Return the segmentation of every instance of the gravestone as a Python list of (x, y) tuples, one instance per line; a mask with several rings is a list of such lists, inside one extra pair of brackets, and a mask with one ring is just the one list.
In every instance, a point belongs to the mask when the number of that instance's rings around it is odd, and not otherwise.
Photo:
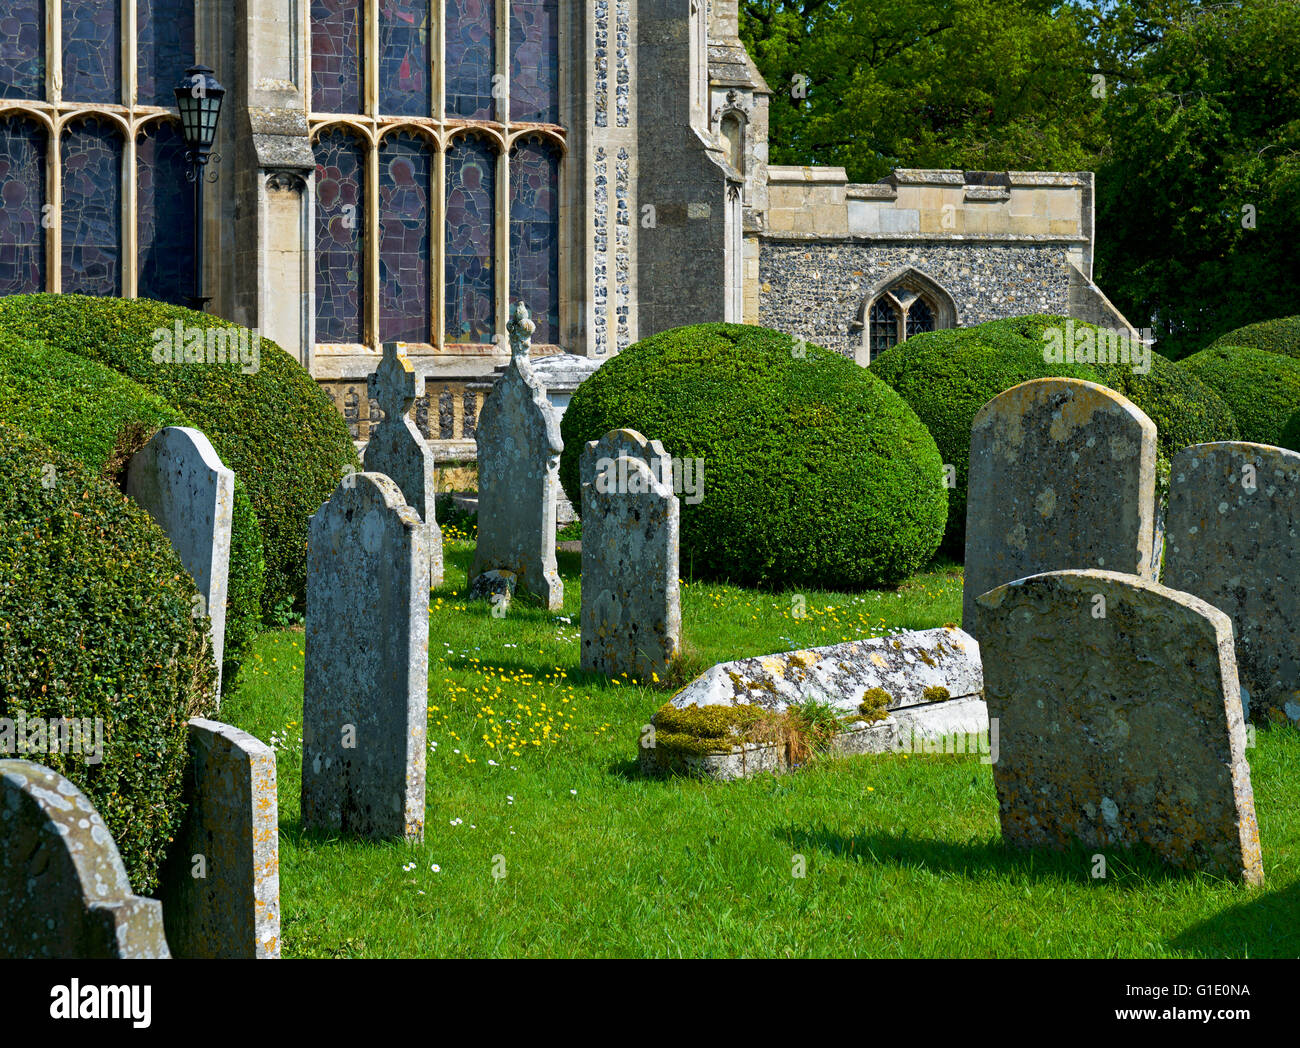
[(142, 450), (135, 454), (128, 464), (126, 492), (147, 511), (167, 535), (186, 570), (193, 578), (204, 604), (196, 612), (209, 615), (211, 644), (217, 671), (217, 693), (220, 697), (235, 474), (224, 466), (205, 434), (189, 427), (170, 427), (159, 430)]
[(187, 812), (162, 877), (161, 892), (168, 943), (177, 958), (230, 959), (279, 958), (280, 952), (278, 812), (275, 751), (252, 736), (227, 724), (196, 718), (189, 721), (188, 754), (184, 796)]
[(363, 472), (345, 479), (310, 521), (308, 560), (302, 778), (302, 821), (304, 828), (357, 837), (422, 839), (425, 804), (425, 749), (428, 694), (428, 563), (424, 524), (390, 477)]
[(512, 354), (509, 366), (493, 386), (479, 420), (476, 434), (479, 487), (477, 544), (470, 574), (471, 587), (479, 576), (493, 570), (511, 572), (517, 577), (519, 588), (539, 598), (550, 611), (563, 607), (563, 586), (558, 573), (555, 550), (559, 459), (563, 448), (558, 423), (528, 358), (534, 325), (522, 303), (518, 303), (509, 326)]
[(0, 760), (0, 959), (50, 959), (169, 958), (161, 905), (158, 901), (134, 895), (116, 845), (103, 820), (87, 797), (65, 777), (43, 766), (23, 760)]
[(990, 400), (974, 418), (971, 443), (963, 603), (963, 628), (975, 632), (975, 598), (996, 586), (1037, 573), (1056, 570), (1104, 569), (1154, 579), (1158, 561), (1155, 550), (1156, 426), (1129, 400), (1099, 385), (1074, 379), (1036, 379), (1017, 386)]
[(384, 343), (382, 360), (376, 372), (368, 380), (370, 394), (384, 411), (384, 420), (372, 430), (364, 454), (364, 470), (388, 475), (398, 486), (408, 505), (415, 509), (425, 523), (431, 588), (441, 587), (443, 580), (443, 548), (441, 531), (436, 519), (435, 456), (408, 414), (412, 403), (424, 396), (425, 378), (417, 373), (402, 351), (402, 343)]
[(1183, 449), (1173, 458), (1164, 575), (1166, 585), (1194, 594), (1228, 614), (1233, 621), (1243, 704), (1248, 715), (1254, 711), (1300, 723), (1300, 453), (1253, 443), (1224, 442), (1196, 445)]
[(1101, 571), (1043, 573), (1007, 584), (977, 598), (977, 615), (989, 718), (999, 726), (1000, 754), (993, 767), (1004, 840), (1013, 845), (1064, 848), (1077, 841), (1098, 849), (1146, 844), (1169, 863), (1260, 884), (1263, 874), (1230, 619), (1202, 600), (1131, 575)]
[(583, 540), (582, 544), (581, 669), (616, 676), (623, 673), (644, 678), (666, 670), (680, 652), (679, 503), (672, 489), (671, 460), (660, 443), (631, 430), (616, 430), (586, 445), (581, 459)]

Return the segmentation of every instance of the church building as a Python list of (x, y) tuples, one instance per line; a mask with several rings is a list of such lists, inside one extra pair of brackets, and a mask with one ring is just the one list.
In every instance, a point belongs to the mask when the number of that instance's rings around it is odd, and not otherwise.
[[(189, 302), (198, 265), (209, 311), (270, 337), (308, 368), (363, 440), (376, 411), (365, 390), (384, 341), (401, 341), (428, 383), (414, 416), (445, 462), (472, 458), (475, 423), (497, 367), (506, 361), (509, 306), (522, 299), (536, 321), (535, 354), (577, 356), (591, 369), (641, 338), (678, 325), (715, 321), (758, 323), (789, 332), (868, 364), (873, 354), (915, 333), (1032, 312), (1064, 313), (1110, 326), (1129, 327), (1092, 281), (1094, 194), (1091, 173), (898, 170), (880, 184), (850, 184), (842, 169), (769, 165), (768, 113), (771, 96), (800, 86), (765, 83), (738, 37), (738, 0), (6, 0), (0, 15), (0, 294), (47, 291)], [(195, 65), (209, 67), (225, 90), (198, 238), (174, 87)]]

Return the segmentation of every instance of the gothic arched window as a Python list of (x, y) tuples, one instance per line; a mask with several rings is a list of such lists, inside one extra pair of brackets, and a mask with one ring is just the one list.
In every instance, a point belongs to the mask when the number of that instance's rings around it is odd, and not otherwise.
[[(522, 298), (537, 322), (534, 344), (553, 345), (560, 341), (559, 206), (564, 137), (560, 124), (559, 59), (560, 3), (551, 0), (312, 0), (312, 96), (310, 120), (318, 158), (317, 342), (371, 347), (390, 339), (442, 348), (452, 345), (483, 347), (505, 337), (509, 297)], [(342, 134), (350, 135), (346, 191), (322, 165)], [(336, 210), (345, 195), (354, 204), (350, 226), (340, 227)]]
[(193, 197), (183, 177), (183, 150), (172, 88), (180, 72), (195, 63), (195, 0), (6, 0), (0, 15), (0, 96), (7, 111), (0, 119), (0, 293), (43, 291), (151, 297), (174, 302), (186, 302), (193, 283)]
[(867, 309), (868, 345), (871, 358), (915, 334), (932, 331), (938, 327), (939, 306), (930, 295), (905, 278), (892, 284), (872, 301)]

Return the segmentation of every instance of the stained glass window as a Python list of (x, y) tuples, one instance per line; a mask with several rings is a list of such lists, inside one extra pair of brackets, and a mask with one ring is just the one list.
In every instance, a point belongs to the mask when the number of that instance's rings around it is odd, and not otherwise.
[(365, 148), (357, 138), (341, 128), (324, 132), (315, 146), (317, 199), (316, 280), (317, 339), (322, 342), (357, 343), (362, 341), (363, 308), (362, 245), (363, 184)]
[(70, 124), (61, 141), (63, 178), (62, 243), (62, 288), (63, 292), (102, 296), (118, 296), (121, 292), (121, 167), (123, 143), (120, 131), (105, 119), (89, 118)]
[(513, 49), (510, 62), (511, 78), (511, 120), (522, 122), (559, 123), (559, 23), (558, 0), (511, 0), (511, 40)]
[(45, 99), (44, 33), (45, 19), (45, 0), (7, 0), (4, 11), (0, 13), (0, 98)]
[(893, 305), (882, 298), (871, 306), (869, 321), (870, 329), (869, 333), (871, 357), (877, 354), (898, 343), (898, 315)]
[(446, 79), (446, 116), (487, 120), (493, 118), (493, 76), (495, 69), (495, 46), (494, 37), (495, 17), (493, 0), (446, 0), (446, 30), (445, 53)]
[(179, 124), (166, 121), (152, 124), (137, 140), (137, 166), (138, 296), (177, 304), (187, 304), (193, 290), (195, 259), (193, 232), (193, 190), (185, 177), (185, 144)]
[(46, 131), (33, 121), (10, 117), (0, 119), (0, 295), (42, 291), (45, 286), (45, 231), (42, 225), (47, 139)]
[(379, 107), (382, 114), (396, 116), (429, 116), (431, 112), (430, 81), (430, 65), (429, 0), (381, 0), (379, 15)]
[(121, 53), (120, 12), (121, 0), (62, 0), (63, 96), (68, 101), (104, 104), (116, 104), (122, 101), (120, 83), (120, 59)]
[(559, 283), (558, 196), (559, 151), (555, 145), (534, 136), (519, 143), (511, 154), (510, 251), (510, 293), (512, 301), (522, 300), (529, 309), (537, 326), (533, 341), (538, 344), (557, 344), (559, 339)]
[(142, 105), (175, 106), (174, 86), (185, 69), (195, 65), (195, 19), (194, 0), (137, 0), (137, 47), (138, 57), (137, 103)]
[(363, 20), (363, 0), (312, 0), (311, 15), (312, 49), (312, 109), (317, 112), (353, 114), (362, 112), (361, 79), (361, 47)]
[(446, 156), (446, 265), (445, 288), (446, 341), (453, 343), (488, 343), (493, 340), (495, 304), (493, 246), (495, 235), (495, 153), (489, 142), (481, 136), (467, 135), (456, 140)]
[(432, 159), (427, 142), (418, 136), (403, 131), (387, 137), (381, 145), (379, 159), (380, 257), (379, 265), (380, 341), (431, 342), (430, 276), (431, 242), (429, 227)]

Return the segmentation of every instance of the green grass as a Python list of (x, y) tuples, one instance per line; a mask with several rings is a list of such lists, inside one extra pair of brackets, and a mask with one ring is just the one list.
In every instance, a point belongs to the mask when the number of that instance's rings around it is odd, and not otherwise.
[[(448, 542), (447, 583), (432, 600), (427, 822), (423, 845), (356, 843), (305, 834), (299, 824), (303, 634), (287, 630), (263, 635), (250, 659), (241, 688), (224, 702), (221, 717), (274, 744), (278, 751), (283, 952), (288, 957), (566, 956), (1295, 956), (1300, 953), (1300, 808), (1300, 735), (1288, 727), (1261, 731), (1250, 756), (1268, 883), (1258, 891), (1200, 875), (1177, 875), (1142, 854), (1107, 853), (1108, 877), (1094, 880), (1092, 852), (1021, 852), (1002, 847), (991, 770), (976, 757), (894, 756), (818, 762), (791, 775), (724, 784), (639, 778), (635, 768), (637, 732), (669, 694), (662, 686), (611, 682), (578, 672), (578, 556), (560, 555), (567, 599), (561, 616), (516, 604), (503, 621), (462, 600), (472, 546)], [(959, 619), (961, 570), (949, 565), (930, 570), (895, 591), (855, 595), (804, 591), (807, 617), (797, 618), (795, 596), (691, 582), (682, 591), (684, 631), (693, 665), (877, 634), (889, 627), (928, 628)]]

